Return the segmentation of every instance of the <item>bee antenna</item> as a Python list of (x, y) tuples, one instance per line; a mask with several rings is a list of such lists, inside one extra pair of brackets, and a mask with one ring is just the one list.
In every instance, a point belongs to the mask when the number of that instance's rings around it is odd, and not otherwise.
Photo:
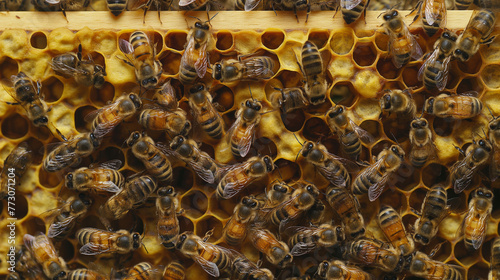
[(397, 139), (391, 130), (391, 134), (395, 142), (400, 146), (400, 144), (397, 140)]
[(57, 127), (56, 130), (56, 131), (63, 141), (67, 142), (68, 140), (60, 131)]
[(248, 84), (248, 88), (249, 88), (250, 95), (253, 101), (254, 100), (255, 101), (254, 97), (253, 99), (253, 94), (252, 93), (250, 84)]
[[(208, 20), (209, 24), (211, 20), (217, 16), (219, 12), (218, 12)], [(208, 15), (208, 14), (207, 13), (207, 15)]]
[(195, 19), (196, 19), (201, 22), (202, 20), (200, 18), (192, 16), (188, 16)]
[(152, 102), (153, 102), (155, 101), (149, 98), (143, 97), (141, 97), (141, 99), (146, 100)]
[(495, 119), (495, 117), (492, 112), (491, 108), (487, 105), (485, 107), (487, 108), (489, 112), (493, 119)]
[[(281, 179), (283, 180), (283, 177), (279, 167), (276, 163), (275, 165), (278, 171), (278, 173)], [(277, 178), (275, 181), (278, 180)]]
[(301, 143), (297, 137), (295, 133), (293, 133), (293, 134), (295, 138), (299, 144), (303, 145), (305, 143)]
[(378, 17), (377, 18), (377, 19), (380, 18), (381, 15), (387, 12), (385, 11), (381, 13), (380, 13)]
[(143, 244), (141, 240), (141, 243), (144, 248), (144, 249), (147, 253), (148, 255), (149, 253), (144, 243)]

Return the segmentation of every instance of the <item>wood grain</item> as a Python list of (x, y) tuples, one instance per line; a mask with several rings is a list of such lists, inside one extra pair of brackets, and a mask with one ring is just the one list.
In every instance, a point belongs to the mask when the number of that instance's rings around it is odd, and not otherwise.
[[(183, 29), (193, 25), (196, 20), (190, 17), (197, 17), (206, 21), (206, 12), (184, 12), (169, 11), (161, 12), (161, 24), (158, 18), (158, 14), (155, 10), (148, 12), (143, 24), (143, 10), (124, 12), (116, 18), (109, 11), (89, 11), (67, 12), (68, 21), (63, 17), (62, 12), (8, 12), (0, 13), (0, 30), (13, 29), (23, 29), (28, 31), (41, 30), (51, 30), (62, 27), (72, 30), (79, 30), (84, 27), (96, 30), (103, 29), (111, 30), (134, 29), (154, 29), (158, 30)], [(213, 30), (262, 30), (270, 28), (275, 28), (288, 30), (321, 29), (336, 29), (346, 27), (354, 28), (356, 30), (377, 30), (383, 21), (379, 16), (381, 11), (367, 11), (366, 25), (362, 19), (351, 25), (345, 25), (340, 12), (333, 18), (336, 11), (312, 12), (307, 23), (305, 21), (305, 12), (299, 12), (299, 24), (292, 12), (277, 12), (278, 16), (272, 11), (254, 11), (250, 12), (238, 11), (221, 11), (212, 21)], [(464, 29), (473, 11), (448, 11), (447, 29)], [(421, 21), (416, 21), (411, 28), (421, 28)], [(413, 15), (405, 18), (407, 24), (412, 23)], [(409, 11), (401, 11), (402, 16), (407, 15)], [(210, 15), (215, 14), (211, 11)]]

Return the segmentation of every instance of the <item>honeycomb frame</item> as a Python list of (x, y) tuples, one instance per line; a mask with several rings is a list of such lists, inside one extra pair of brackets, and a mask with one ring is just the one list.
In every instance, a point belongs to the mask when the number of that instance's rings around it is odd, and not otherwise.
[[(379, 12), (368, 12), (366, 24), (361, 20), (350, 26), (344, 25), (339, 16), (332, 20), (333, 12), (312, 12), (306, 25), (303, 21), (305, 16), (299, 12), (299, 24), (291, 12), (277, 12), (280, 20), (270, 28), (265, 27), (276, 17), (273, 11), (260, 12), (220, 12), (211, 22), (215, 40), (212, 44), (211, 65), (222, 58), (259, 51), (274, 58), (280, 67), (270, 81), (251, 83), (252, 97), (263, 101), (265, 110), (273, 110), (269, 100), (274, 88), (300, 86), (300, 70), (294, 57), (307, 39), (316, 42), (326, 62), (329, 97), (323, 105), (310, 107), (304, 112), (294, 112), (284, 116), (277, 111), (263, 115), (252, 154), (270, 154), (280, 168), (281, 175), (275, 173), (244, 190), (242, 194), (258, 193), (270, 182), (282, 176), (284, 180), (311, 180), (324, 192), (328, 183), (319, 176), (314, 176), (314, 169), (302, 161), (294, 162), (301, 145), (294, 139), (293, 132), (301, 140), (321, 141), (333, 154), (340, 154), (336, 136), (332, 136), (324, 118), (325, 112), (334, 104), (343, 104), (349, 109), (349, 116), (363, 128), (375, 134), (376, 142), (364, 148), (364, 159), (368, 160), (384, 147), (397, 141), (409, 152), (408, 133), (400, 133), (397, 121), (393, 118), (379, 120), (378, 98), (382, 89), (414, 87), (414, 95), (418, 108), (422, 108), (424, 99), (432, 95), (415, 78), (422, 61), (414, 61), (396, 71), (387, 55), (387, 40), (380, 30)], [(157, 12), (148, 12), (143, 26), (143, 11), (127, 12), (115, 19), (106, 12), (68, 12), (68, 22), (58, 13), (24, 12), (9, 12), (0, 31), (0, 79), (5, 79), (21, 70), (34, 79), (42, 81), (46, 101), (53, 107), (49, 115), (52, 123), (66, 136), (88, 131), (89, 124), (81, 121), (86, 114), (105, 105), (124, 92), (137, 91), (133, 69), (122, 62), (117, 41), (137, 29), (149, 32), (156, 43), (158, 57), (163, 64), (162, 79), (175, 78), (188, 30), (184, 12), (161, 12), (162, 24), (158, 21)], [(488, 47), (483, 46), (478, 54), (466, 63), (452, 62), (451, 78), (445, 91), (458, 93), (476, 89), (485, 105), (482, 114), (473, 121), (448, 121), (428, 116), (433, 131), (440, 161), (434, 160), (417, 170), (404, 165), (394, 182), (395, 189), (385, 191), (379, 200), (371, 203), (365, 198), (360, 200), (368, 231), (383, 241), (374, 212), (368, 210), (368, 205), (377, 209), (381, 203), (388, 203), (401, 213), (405, 225), (413, 224), (417, 217), (409, 208), (419, 209), (426, 192), (434, 183), (443, 182), (450, 167), (460, 156), (452, 145), (462, 147), (472, 141), (468, 134), (483, 134), (477, 124), (485, 125), (490, 118), (486, 106), (496, 115), (500, 115), (500, 82), (494, 82), (500, 56), (500, 38)], [(216, 198), (215, 187), (207, 186), (182, 162), (173, 162), (175, 175), (172, 185), (181, 193), (180, 200), (187, 213), (180, 219), (182, 231), (191, 230), (202, 237), (208, 229), (215, 228), (211, 242), (222, 243), (222, 230), (238, 200), (222, 201)], [(22, 244), (23, 234), (46, 230), (43, 221), (37, 216), (57, 206), (57, 196), (65, 198), (73, 194), (63, 186), (62, 173), (49, 174), (41, 167), (42, 155), (35, 154), (35, 163), (24, 176), (16, 197), (18, 230), (15, 244)], [(438, 234), (427, 248), (444, 241), (442, 248), (433, 259), (461, 265), (468, 270), (468, 276), (484, 276), (489, 263), (491, 242), (500, 234), (499, 181), (491, 185), (495, 194), (494, 207), (485, 242), (480, 250), (471, 255), (466, 252), (461, 239), (455, 236), (467, 208), (457, 209), (443, 220)], [(34, 128), (25, 117), (22, 109), (0, 102), (0, 158), (4, 159), (16, 145), (26, 140), (36, 153), (40, 150), (46, 156), (49, 143), (58, 141), (54, 131)], [(78, 43), (97, 62), (105, 62), (107, 75), (104, 89), (80, 88), (71, 80), (54, 75), (48, 63), (54, 55), (77, 50)], [(147, 260), (156, 265), (167, 264), (172, 257), (186, 259), (175, 253), (167, 252), (150, 232), (154, 230), (154, 208), (149, 200), (147, 206), (135, 210), (140, 225), (120, 224), (121, 228), (143, 227), (145, 249), (141, 248), (135, 252), (130, 263)], [(117, 157), (127, 164), (119, 170), (129, 176), (142, 167), (122, 145), (124, 135), (141, 128), (136, 124), (124, 123), (112, 132), (120, 140), (107, 139), (93, 155), (98, 163)], [(210, 91), (225, 109), (222, 114), (228, 128), (234, 120), (234, 113), (243, 99), (251, 98), (247, 82), (225, 85), (215, 82)], [(85, 262), (96, 262), (98, 266), (108, 269), (116, 263), (108, 256), (96, 258), (79, 255), (77, 241), (72, 238), (59, 244), (62, 256), (72, 268), (85, 266)], [(227, 152), (227, 146), (205, 139), (203, 149), (223, 163), (235, 163), (234, 159)], [(454, 30), (463, 30), (472, 11), (449, 11), (447, 28)], [(428, 41), (417, 21), (411, 28), (424, 52), (431, 51), (436, 35)], [(0, 215), (0, 240), (7, 240), (7, 205), (3, 200)], [(208, 276), (200, 267), (189, 260), (187, 278)], [(7, 264), (4, 260), (8, 249), (2, 244), (0, 248), (0, 276), (7, 273)], [(251, 245), (245, 244), (241, 249), (253, 262), (259, 257)], [(100, 224), (94, 210), (83, 220), (82, 225)], [(10, 100), (4, 85), (0, 90), (0, 101)], [(467, 202), (471, 188), (457, 196), (463, 203)], [(185, 93), (179, 103), (181, 108), (188, 110), (187, 98)], [(206, 12), (189, 12), (189, 16), (205, 18)], [(202, 81), (210, 83), (211, 78), (208, 73)], [(89, 14), (97, 20), (89, 22)], [(408, 25), (413, 17), (405, 17)], [(196, 20), (188, 18), (189, 26)], [(294, 176), (298, 168), (301, 177)], [(500, 29), (498, 23), (493, 34)], [(299, 125), (290, 120), (299, 120)]]

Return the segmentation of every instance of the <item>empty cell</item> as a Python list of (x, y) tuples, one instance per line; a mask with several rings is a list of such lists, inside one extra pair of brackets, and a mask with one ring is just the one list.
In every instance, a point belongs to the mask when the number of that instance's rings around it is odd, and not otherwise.
[[(365, 120), (359, 124), (359, 127), (369, 133), (375, 140), (380, 139), (381, 135), (380, 133), (381, 129), (380, 124), (378, 121), (372, 120)], [(367, 144), (369, 143), (364, 143)]]
[(270, 49), (276, 49), (280, 47), (284, 41), (285, 37), (285, 35), (283, 31), (277, 30), (268, 30), (263, 33), (261, 37), (262, 44), (267, 48)]
[(181, 190), (186, 190), (190, 189), (193, 185), (194, 182), (193, 173), (192, 171), (184, 167), (175, 167), (173, 170), (173, 176), (172, 183), (170, 183), (174, 186), (180, 186)]
[(389, 185), (392, 183), (400, 189), (407, 191), (412, 191), (415, 187), (419, 185), (420, 171), (421, 170), (414, 167), (408, 162), (404, 161), (399, 168), (395, 173), (389, 180)]
[(476, 263), (472, 266), (468, 268), (467, 273), (467, 279), (488, 279), (488, 273), (490, 269), (489, 265), (486, 263), (482, 261)]
[(187, 231), (193, 232), (194, 230), (194, 225), (192, 221), (187, 217), (183, 215), (178, 215), (177, 217), (179, 221), (180, 233)]
[(455, 126), (456, 122), (456, 121), (450, 118), (434, 118), (433, 122), (432, 123), (432, 128), (437, 135), (439, 136), (446, 137), (451, 135)]
[(221, 110), (223, 111), (221, 112), (226, 112), (231, 109), (234, 105), (234, 95), (232, 89), (226, 86), (222, 85), (219, 85), (215, 86), (213, 91), (211, 90), (213, 93), (213, 103), (216, 103), (221, 106), (216, 106), (216, 109)]
[(291, 182), (298, 180), (301, 176), (301, 169), (299, 165), (295, 162), (292, 162), (285, 159), (280, 158), (275, 161), (276, 166), (279, 171), (280, 177), (279, 179), (283, 181), (293, 181)]
[(405, 195), (399, 191), (395, 189), (390, 189), (389, 186), (386, 186), (386, 190), (384, 192), (378, 199), (379, 200), (381, 205), (389, 205), (395, 209), (397, 213), (402, 213), (407, 208), (407, 204)]
[(376, 34), (375, 32), (375, 44), (379, 50), (384, 51), (388, 51), (388, 46), (389, 38), (386, 34), (377, 32)]
[(490, 87), (488, 88), (496, 89), (500, 88), (500, 65), (496, 64), (491, 64), (487, 66), (481, 71), (480, 75), (482, 79), (486, 86)]
[(47, 46), (47, 37), (45, 33), (41, 32), (35, 32), (31, 34), (30, 39), (30, 43), (33, 48), (40, 49), (45, 49)]
[(202, 192), (198, 190), (192, 190), (182, 196), (181, 203), (181, 207), (185, 210), (188, 217), (192, 219), (197, 219), (205, 215), (208, 208), (208, 200), (206, 195)]
[(392, 61), (392, 58), (387, 56), (381, 56), (378, 61), (377, 64), (377, 70), (380, 75), (387, 79), (396, 79), (399, 75), (399, 71), (394, 65)]
[(26, 118), (16, 113), (14, 113), (5, 118), (2, 123), (1, 128), (2, 135), (8, 138), (15, 139), (21, 138), (27, 134), (28, 132), (29, 124)]
[(179, 51), (183, 50), (187, 41), (187, 32), (173, 31), (168, 33), (165, 36), (165, 44), (167, 48), (170, 48)]
[(302, 74), (299, 72), (292, 71), (286, 70), (282, 70), (284, 71), (280, 71), (276, 78), (281, 81), (282, 84), (284, 88), (288, 88), (300, 86), (302, 83)]
[(89, 121), (85, 120), (86, 116), (98, 109), (92, 106), (82, 106), (75, 110), (74, 117), (75, 123), (75, 127), (80, 133), (89, 132), (91, 128), (91, 123), (95, 120), (93, 119), (89, 120)]
[(450, 209), (455, 213), (462, 214), (467, 211), (468, 211), (468, 203), (470, 200), (470, 196), (468, 199), (465, 191), (458, 194), (455, 193), (453, 187), (450, 187), (446, 189), (448, 202), (446, 203), (453, 207)]
[(8, 80), (10, 79), (12, 75), (17, 75), (19, 71), (18, 68), (18, 63), (14, 60), (8, 57), (4, 57), (4, 58), (0, 63), (0, 79), (4, 79)]
[(216, 217), (220, 220), (228, 219), (228, 218), (232, 216), (236, 205), (240, 202), (235, 199), (220, 199), (217, 194), (214, 193), (210, 198), (209, 203), (210, 212)]
[(333, 52), (334, 52), (339, 55), (343, 55), (349, 53), (353, 47), (355, 41), (354, 36), (354, 35), (350, 29), (344, 29), (344, 30), (336, 32), (334, 32), (330, 40), (330, 46)]
[(39, 137), (29, 137), (25, 142), (27, 143), (30, 150), (34, 152), (31, 153), (32, 159), (32, 165), (38, 165), (42, 163), (44, 156), (44, 148), (43, 150), (44, 144), (37, 138)]
[(464, 62), (457, 60), (457, 65), (460, 70), (464, 73), (472, 74), (476, 74), (480, 69), (483, 63), (480, 55), (476, 55), (471, 57), (468, 61)]
[(21, 222), (21, 226), (25, 229), (25, 233), (27, 233), (33, 235), (37, 233), (46, 233), (46, 222), (44, 221), (39, 217), (33, 215), (29, 215), (25, 220)]
[(402, 73), (403, 82), (405, 83), (406, 87), (410, 88), (413, 87), (420, 87), (422, 82), (418, 80), (418, 72), (421, 66), (420, 64), (413, 64), (410, 66), (405, 67)]
[(58, 101), (61, 97), (63, 93), (64, 89), (64, 84), (57, 78), (53, 76), (51, 77), (50, 77), (46, 80), (42, 82), (42, 86), (41, 93), (44, 97), (45, 102), (54, 102)]
[(182, 55), (178, 53), (170, 51), (171, 50), (166, 50), (159, 55), (160, 59), (159, 59), (162, 64), (163, 73), (167, 75), (174, 75), (178, 73), (179, 71), (180, 63)]
[(67, 239), (65, 239), (61, 241), (60, 246), (58, 252), (60, 257), (61, 257), (65, 260), (72, 260), (75, 256), (75, 248), (71, 242)]
[(212, 230), (213, 232), (210, 237), (207, 241), (213, 243), (220, 239), (222, 236), (222, 232), (223, 226), (221, 221), (215, 217), (210, 215), (206, 215), (201, 219), (196, 222), (195, 227), (195, 231), (194, 229), (195, 234), (203, 238), (208, 231)]
[(421, 208), (424, 200), (428, 192), (428, 189), (422, 187), (418, 187), (418, 188), (413, 189), (410, 195), (409, 200), (409, 206), (419, 212), (421, 211)]
[(303, 110), (296, 110), (286, 113), (281, 113), (281, 118), (284, 125), (286, 129), (292, 132), (295, 132), (299, 131), (302, 127), (305, 121), (305, 115)]
[(493, 203), (492, 218), (495, 219), (499, 219), (500, 217), (500, 189), (496, 188), (492, 188), (491, 191), (493, 191)]
[(8, 209), (8, 213), (7, 211), (9, 218), (13, 217), (19, 220), (23, 219), (28, 213), (30, 208), (31, 208), (27, 199), (25, 196), (17, 192), (16, 193), (14, 197), (15, 199), (15, 205), (9, 204), (9, 206), (14, 208), (14, 215), (10, 215), (10, 212), (12, 208)]
[(440, 164), (436, 163), (432, 163), (422, 168), (422, 181), (426, 187), (430, 188), (431, 187), (435, 184), (444, 182), (447, 178), (449, 174), (449, 172), (448, 168)]
[(111, 160), (118, 160), (122, 162), (120, 166), (121, 169), (124, 166), (125, 162), (125, 158), (124, 151), (119, 147), (111, 146), (107, 146), (107, 147), (99, 151), (96, 161), (98, 163), (103, 163), (107, 162)]
[(354, 89), (353, 85), (349, 82), (339, 82), (334, 85), (330, 92), (330, 99), (336, 104), (343, 105), (346, 107), (351, 107), (355, 102), (358, 95), (357, 91)]
[[(422, 251), (427, 254), (431, 254), (431, 253), (437, 246), (441, 246), (440, 248), (431, 259), (442, 262), (446, 261), (449, 257), (452, 257), (452, 245), (449, 241), (444, 239), (437, 235), (432, 239), (428, 245), (419, 248), (420, 251)], [(455, 256), (456, 258), (456, 254), (455, 252)]]
[(459, 234), (460, 241), (455, 244), (454, 250), (454, 254), (458, 261), (462, 264), (467, 267), (471, 266), (477, 262), (481, 257), (480, 252), (479, 250), (470, 251), (465, 248), (465, 245), (463, 239), (462, 240), (463, 234), (461, 237)]
[(233, 45), (233, 37), (231, 33), (226, 31), (218, 31), (216, 37), (216, 48), (221, 51), (227, 50), (231, 48)]
[(328, 31), (324, 30), (326, 31), (312, 31), (309, 33), (308, 40), (314, 43), (318, 48), (318, 49), (322, 49), (328, 41), (330, 35)]
[(362, 66), (369, 66), (373, 64), (377, 56), (377, 53), (375, 48), (373, 44), (371, 43), (358, 43), (355, 47), (353, 53), (353, 58), (357, 65)]
[(110, 83), (109, 82), (105, 82), (103, 86), (99, 89), (92, 87), (90, 91), (90, 99), (91, 101), (95, 106), (102, 107), (108, 104), (113, 101), (115, 94), (115, 90), (114, 86)]
[(38, 173), (39, 181), (39, 182), (43, 187), (48, 188), (54, 188), (58, 186), (63, 183), (64, 179), (62, 174), (55, 172), (46, 172), (44, 168), (40, 168)]
[(476, 77), (472, 77), (470, 78), (466, 78), (461, 81), (458, 86), (456, 90), (457, 94), (466, 93), (464, 92), (473, 91), (480, 93), (482, 92), (483, 88), (482, 84), (478, 83), (477, 79)]
[(411, 119), (407, 117), (405, 118), (400, 118), (395, 115), (389, 117), (382, 120), (383, 128), (385, 135), (393, 140), (395, 140), (400, 143), (404, 142), (408, 140), (409, 136), (408, 128), (409, 128), (411, 123)]
[(306, 121), (305, 126), (304, 124), (303, 134), (306, 139), (310, 140), (315, 142), (321, 140), (319, 139), (324, 139), (330, 134), (330, 130), (328, 126), (324, 120), (320, 118), (314, 117), (312, 117)]

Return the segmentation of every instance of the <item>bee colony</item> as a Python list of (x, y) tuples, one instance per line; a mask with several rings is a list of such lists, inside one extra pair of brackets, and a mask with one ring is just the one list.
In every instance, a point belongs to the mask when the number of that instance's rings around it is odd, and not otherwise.
[[(497, 258), (500, 214), (499, 169), (500, 47), (494, 9), (477, 11), (448, 11), (448, 25), (423, 28), (420, 18), (407, 29), (398, 23), (410, 24), (417, 12), (389, 10), (394, 3), (372, 0), (371, 4), (389, 12), (369, 11), (350, 25), (345, 24), (340, 11), (316, 11), (322, 3), (311, 2), (313, 10), (306, 21), (306, 12), (240, 11), (194, 11), (185, 12), (127, 11), (115, 17), (109, 11), (61, 12), (6, 12), (0, 39), (0, 160), (3, 164), (0, 217), (0, 274), (15, 279), (107, 279), (111, 278), (196, 279), (346, 279), (349, 271), (352, 279), (487, 279), (492, 259)], [(474, 35), (477, 52), (457, 47), (470, 17), (478, 17), (487, 26)], [(104, 1), (91, 2), (94, 10), (107, 9)], [(406, 0), (404, 9), (410, 9), (418, 3)], [(10, 273), (12, 251), (16, 274)], [(188, 5), (182, 0), (169, 8)], [(352, 7), (343, 17), (354, 17)], [(89, 183), (84, 180), (90, 173), (95, 179)], [(257, 9), (269, 5), (256, 2)], [(287, 9), (283, 0), (278, 9)], [(488, 6), (488, 0), (475, 4)]]

